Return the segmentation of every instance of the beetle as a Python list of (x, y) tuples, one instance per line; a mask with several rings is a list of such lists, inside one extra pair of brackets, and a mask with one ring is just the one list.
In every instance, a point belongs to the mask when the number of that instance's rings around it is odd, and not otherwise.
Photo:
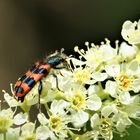
[[(33, 66), (33, 67), (28, 70), (24, 75), (19, 78), (15, 84), (13, 91), (13, 94), (15, 98), (19, 101), (23, 102), (25, 97), (29, 92), (36, 84), (38, 81), (39, 83), (38, 90), (39, 96), (40, 96), (42, 89), (42, 83), (41, 79), (49, 74), (51, 69), (58, 69), (66, 67), (64, 65), (60, 67), (59, 65), (62, 64), (67, 64), (66, 59), (64, 54), (60, 53), (57, 50), (56, 52), (47, 57), (44, 62), (36, 62)], [(57, 86), (58, 86), (58, 82), (56, 81), (57, 82)], [(40, 98), (39, 101), (40, 103)], [(57, 76), (56, 77), (57, 79)]]

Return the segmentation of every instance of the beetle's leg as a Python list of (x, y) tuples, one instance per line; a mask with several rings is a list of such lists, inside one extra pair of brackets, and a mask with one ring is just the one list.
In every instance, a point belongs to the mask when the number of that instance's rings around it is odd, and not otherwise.
[(57, 75), (53, 73), (52, 75), (53, 75), (56, 80), (56, 88), (60, 91), (61, 91), (58, 84), (58, 79)]
[(39, 111), (41, 111), (40, 96), (42, 91), (42, 82), (43, 81), (39, 80), (38, 93), (39, 93), (38, 104)]

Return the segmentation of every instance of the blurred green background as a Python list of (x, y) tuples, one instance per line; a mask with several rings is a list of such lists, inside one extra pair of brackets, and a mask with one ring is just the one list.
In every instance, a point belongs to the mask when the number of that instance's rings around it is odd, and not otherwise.
[[(65, 48), (65, 52), (69, 54), (73, 53), (73, 47), (77, 45), (80, 46), (84, 46), (84, 42), (87, 41), (96, 43), (100, 43), (105, 37), (109, 38), (112, 42), (117, 39), (122, 40), (120, 32), (123, 22), (128, 19), (133, 21), (140, 19), (140, 0), (74, 0), (0, 0), (0, 89), (4, 89), (10, 92), (10, 82), (15, 83), (18, 77), (25, 73), (27, 70), (36, 60), (41, 59), (47, 54), (54, 52), (56, 49)], [(133, 128), (134, 129), (130, 129), (131, 135), (122, 139), (123, 140), (133, 140), (131, 139), (140, 140), (140, 129)], [(120, 139), (118, 136), (114, 140)]]

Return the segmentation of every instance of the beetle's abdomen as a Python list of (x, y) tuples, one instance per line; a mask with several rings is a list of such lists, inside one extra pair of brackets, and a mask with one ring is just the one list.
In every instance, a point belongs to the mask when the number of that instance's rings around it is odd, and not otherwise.
[(42, 64), (36, 63), (31, 69), (16, 82), (15, 87), (15, 95), (16, 97), (20, 97), (20, 98), (25, 96), (35, 85), (40, 79), (48, 74), (51, 68), (52, 67), (48, 64)]

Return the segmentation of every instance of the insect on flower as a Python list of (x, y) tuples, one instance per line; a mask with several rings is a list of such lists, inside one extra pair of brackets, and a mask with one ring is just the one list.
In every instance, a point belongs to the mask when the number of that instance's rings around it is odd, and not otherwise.
[[(19, 101), (23, 102), (25, 97), (28, 93), (35, 85), (38, 81), (39, 83), (38, 89), (39, 97), (39, 103), (40, 101), (40, 96), (43, 86), (42, 88), (42, 83), (41, 79), (49, 74), (49, 73), (52, 68), (55, 69), (59, 69), (63, 68), (67, 66), (66, 57), (62, 52), (63, 52), (63, 50), (62, 48), (60, 53), (57, 51), (54, 53), (48, 56), (47, 59), (44, 60), (44, 62), (36, 62), (31, 69), (28, 70), (23, 76), (18, 79), (12, 92), (15, 98)], [(56, 82), (58, 88), (58, 86), (57, 76), (55, 74), (54, 76), (56, 77)]]

